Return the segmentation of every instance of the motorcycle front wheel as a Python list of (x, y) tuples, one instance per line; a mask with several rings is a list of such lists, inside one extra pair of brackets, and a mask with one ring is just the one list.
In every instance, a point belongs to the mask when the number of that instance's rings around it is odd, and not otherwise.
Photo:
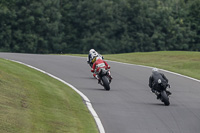
[(110, 88), (109, 81), (107, 77), (105, 76), (103, 76), (102, 79), (103, 85), (106, 91), (107, 89), (109, 92)]

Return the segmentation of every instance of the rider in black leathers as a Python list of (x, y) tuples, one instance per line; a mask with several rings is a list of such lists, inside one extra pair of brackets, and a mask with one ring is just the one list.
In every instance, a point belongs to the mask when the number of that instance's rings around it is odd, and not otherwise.
[[(150, 87), (152, 92), (155, 93), (157, 87), (159, 83), (158, 82), (159, 78), (160, 80), (160, 81), (163, 85), (167, 87), (167, 86), (171, 87), (170, 86), (168, 83), (168, 80), (164, 74), (163, 73), (159, 73), (157, 68), (153, 68), (152, 73), (152, 74), (149, 78), (149, 87)], [(167, 95), (171, 95), (171, 91), (170, 93), (169, 90), (167, 90), (165, 91), (169, 94)]]

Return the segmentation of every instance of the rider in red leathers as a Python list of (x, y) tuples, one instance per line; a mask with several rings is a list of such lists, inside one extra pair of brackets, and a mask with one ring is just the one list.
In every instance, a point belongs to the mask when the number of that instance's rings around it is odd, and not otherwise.
[[(107, 62), (98, 57), (96, 57), (96, 60), (92, 67), (91, 72), (93, 72), (93, 76), (98, 80), (98, 83), (100, 83), (100, 79), (98, 75), (100, 68), (105, 68), (106, 70), (111, 68), (110, 67), (107, 63)], [(108, 76), (110, 79), (110, 83), (112, 79), (112, 78), (110, 74), (110, 72), (109, 70)]]

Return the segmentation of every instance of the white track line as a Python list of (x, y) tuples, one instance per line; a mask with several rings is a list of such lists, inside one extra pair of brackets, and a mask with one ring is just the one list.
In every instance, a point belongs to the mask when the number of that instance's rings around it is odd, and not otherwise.
[[(186, 78), (199, 82), (200, 82), (200, 80), (187, 76), (177, 73), (166, 70), (158, 68), (160, 69), (158, 70), (161, 70), (172, 74), (180, 76)], [(141, 65), (132, 64), (119, 62), (115, 61), (107, 60), (108, 61), (121, 64), (129, 65), (142, 67), (147, 68), (151, 68), (151, 69), (155, 67), (153, 67)]]
[[(11, 60), (12, 61), (17, 63), (22, 64), (29, 67), (41, 72), (48, 75), (49, 76), (60, 81), (61, 82), (67, 85), (77, 92), (83, 99), (85, 102), (87, 106), (87, 107), (91, 113), (94, 118), (97, 125), (100, 133), (105, 133), (105, 131), (100, 119), (97, 114), (93, 107), (92, 106), (91, 102), (90, 101), (87, 97), (88, 96), (86, 96), (81, 92), (73, 86), (72, 85), (57, 77), (53, 75), (42, 70), (27, 64), (23, 63), (19, 61)], [(8, 58), (7, 60), (9, 60)]]
[[(187, 76), (177, 73), (162, 69), (159, 68), (159, 70), (160, 70), (173, 74), (186, 78), (199, 82), (200, 82), (200, 80)], [(134, 64), (126, 63), (116, 61), (106, 60), (107, 61), (108, 61), (121, 64), (130, 65), (142, 67), (147, 68), (151, 68), (151, 69), (155, 67), (146, 66), (142, 65), (138, 65)], [(88, 58), (86, 57), (75, 56), (69, 55), (60, 55), (62, 56), (66, 56), (78, 58)]]

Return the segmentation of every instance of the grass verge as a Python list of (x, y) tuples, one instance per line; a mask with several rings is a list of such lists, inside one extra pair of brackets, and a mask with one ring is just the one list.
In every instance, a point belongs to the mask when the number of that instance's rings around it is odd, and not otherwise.
[[(127, 63), (141, 65), (156, 67), (161, 68), (167, 70), (185, 75), (191, 77), (195, 78), (200, 80), (200, 52), (179, 51), (178, 51), (161, 51), (157, 52), (141, 52), (131, 53), (103, 55), (106, 60), (110, 60), (115, 61)], [(72, 54), (70, 55), (77, 56), (87, 57), (89, 55)]]
[(0, 132), (3, 133), (66, 133), (97, 133), (98, 131), (94, 120), (81, 98), (76, 92), (64, 84), (50, 77), (49, 76), (20, 64), (9, 61), (2, 59), (0, 59), (0, 119)]
[(122, 54), (104, 55), (105, 59), (122, 62), (134, 64), (149, 66), (156, 67), (171, 71), (178, 73), (195, 78), (200, 80), (200, 52), (196, 52), (180, 51), (162, 51), (158, 52), (143, 52)]

